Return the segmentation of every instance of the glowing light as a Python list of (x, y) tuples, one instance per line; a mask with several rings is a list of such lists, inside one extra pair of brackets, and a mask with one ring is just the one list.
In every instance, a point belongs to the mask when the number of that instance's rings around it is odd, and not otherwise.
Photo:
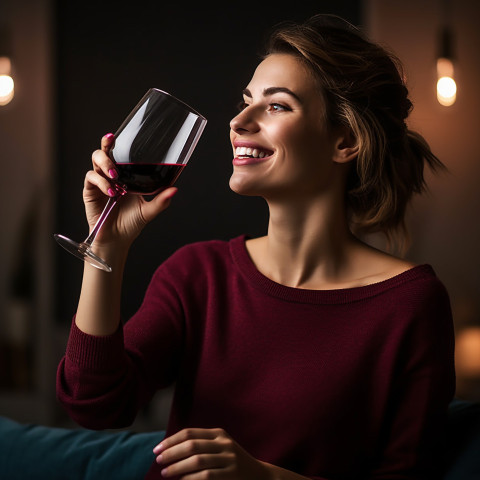
[(11, 60), (7, 57), (0, 57), (0, 106), (6, 105), (13, 99), (14, 95), (14, 82), (11, 76)]
[(455, 80), (451, 77), (441, 77), (437, 83), (437, 99), (440, 104), (444, 106), (450, 106), (454, 104), (456, 100), (456, 96), (457, 88)]
[(12, 78), (8, 75), (0, 75), (0, 106), (6, 105), (13, 99), (14, 95), (14, 82)]
[(454, 71), (453, 62), (447, 58), (439, 58), (437, 61), (437, 75), (438, 79), (437, 84), (437, 99), (440, 104), (444, 106), (450, 106), (454, 104), (456, 100), (457, 86), (454, 77)]

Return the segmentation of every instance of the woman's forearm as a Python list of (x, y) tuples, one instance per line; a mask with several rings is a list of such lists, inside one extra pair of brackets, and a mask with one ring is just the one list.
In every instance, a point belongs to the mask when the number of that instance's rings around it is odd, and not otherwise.
[(78, 328), (85, 333), (92, 335), (101, 336), (109, 335), (113, 333), (117, 330), (121, 316), (121, 295), (123, 274), (127, 253), (121, 253), (116, 250), (113, 252), (105, 250), (97, 253), (112, 266), (112, 272), (108, 273), (98, 269), (85, 262), (83, 280), (77, 312), (75, 320)]

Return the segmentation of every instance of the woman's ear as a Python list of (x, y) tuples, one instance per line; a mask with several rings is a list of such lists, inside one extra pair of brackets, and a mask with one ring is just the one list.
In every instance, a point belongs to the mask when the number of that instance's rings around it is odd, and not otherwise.
[(348, 128), (342, 128), (339, 133), (336, 139), (334, 146), (334, 152), (333, 161), (340, 164), (351, 162), (357, 158), (359, 149), (356, 137), (354, 136), (352, 131)]

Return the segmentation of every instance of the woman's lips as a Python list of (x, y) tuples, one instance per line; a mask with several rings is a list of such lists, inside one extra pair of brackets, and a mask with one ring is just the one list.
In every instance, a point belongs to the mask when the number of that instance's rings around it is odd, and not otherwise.
[(234, 158), (232, 163), (236, 166), (251, 165), (261, 163), (265, 161), (271, 157), (269, 155), (268, 157), (258, 158), (240, 158), (236, 157)]

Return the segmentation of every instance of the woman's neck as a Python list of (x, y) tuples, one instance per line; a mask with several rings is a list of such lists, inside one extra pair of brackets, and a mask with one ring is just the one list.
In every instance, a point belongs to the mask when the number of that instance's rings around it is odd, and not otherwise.
[(270, 215), (268, 233), (265, 237), (250, 242), (247, 247), (257, 268), (268, 277), (281, 284), (299, 288), (324, 288), (334, 284), (348, 267), (351, 248), (358, 242), (349, 230), (344, 208), (341, 202), (330, 201), (330, 205), (326, 201), (311, 202), (311, 199), (302, 206), (301, 201), (278, 204), (269, 202)]

